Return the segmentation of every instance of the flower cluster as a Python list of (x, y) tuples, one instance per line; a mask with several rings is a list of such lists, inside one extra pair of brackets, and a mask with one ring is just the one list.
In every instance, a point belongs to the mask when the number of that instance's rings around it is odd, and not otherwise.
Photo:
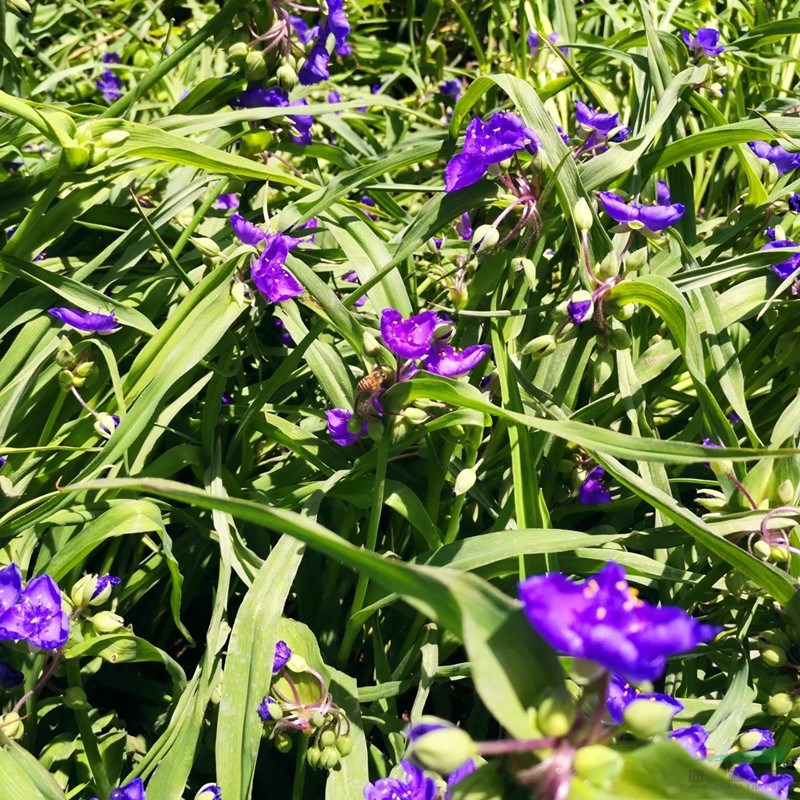
[(13, 563), (0, 570), (0, 640), (25, 641), (32, 647), (44, 650), (56, 650), (64, 646), (69, 636), (69, 617), (63, 609), (61, 592), (55, 581), (48, 575), (41, 575), (28, 582), (24, 587), (20, 570), (17, 564)]
[(508, 112), (494, 113), (487, 123), (476, 116), (468, 125), (462, 150), (447, 163), (445, 171), (445, 190), (451, 192), (464, 188), (474, 183), (484, 176), (491, 165), (497, 164), (519, 152), (525, 150), (533, 154), (537, 153), (541, 147), (541, 142), (536, 132), (526, 126), (521, 118)]
[(259, 255), (251, 264), (250, 274), (254, 284), (264, 297), (273, 303), (279, 303), (303, 294), (303, 288), (293, 275), (284, 267), (289, 250), (298, 245), (301, 241), (280, 232), (268, 233), (239, 214), (231, 214), (230, 222), (235, 234), (243, 243), (255, 247), (264, 245)]
[(657, 607), (640, 600), (628, 585), (623, 567), (611, 561), (592, 578), (582, 582), (573, 582), (565, 574), (555, 573), (528, 578), (519, 585), (519, 594), (526, 616), (536, 631), (556, 650), (570, 656), (595, 662), (601, 667), (633, 681), (653, 680), (663, 675), (668, 657), (691, 651), (699, 644), (711, 640), (720, 629), (700, 623), (681, 609), (667, 606)]

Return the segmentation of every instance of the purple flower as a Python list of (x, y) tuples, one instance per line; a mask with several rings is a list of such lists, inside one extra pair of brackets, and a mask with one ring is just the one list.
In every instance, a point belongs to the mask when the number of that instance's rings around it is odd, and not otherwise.
[(65, 324), (82, 331), (90, 333), (108, 334), (116, 331), (120, 328), (113, 311), (108, 314), (83, 312), (79, 310), (62, 307), (47, 310), (49, 314)]
[(318, 34), (319, 28), (318, 26), (311, 27), (300, 17), (289, 14), (289, 20), (298, 38), (303, 45), (307, 44)]
[(733, 424), (738, 424), (742, 422), (741, 417), (735, 411), (731, 411), (726, 415), (729, 421)]
[(418, 767), (407, 760), (402, 760), (400, 765), (404, 773), (402, 777), (392, 777), (380, 779), (373, 784), (369, 783), (363, 788), (364, 800), (433, 800), (437, 797), (438, 789), (435, 780), (427, 775)]
[[(372, 208), (376, 207), (376, 204), (373, 198), (365, 194), (360, 199), (361, 204)], [(372, 220), (376, 220), (378, 219), (377, 215), (370, 211), (364, 211), (365, 215)]]
[(356, 443), (367, 431), (367, 423), (364, 419), (360, 430), (356, 433), (351, 432), (349, 423), (353, 417), (353, 413), (347, 410), (338, 408), (330, 409), (326, 412), (327, 426), (328, 431), (334, 443), (340, 446), (349, 446)]
[(297, 244), (298, 240), (278, 232), (273, 234), (268, 234), (265, 239), (266, 245), (264, 250), (251, 266), (251, 277), (258, 290), (271, 302), (275, 303), (282, 302), (302, 294), (304, 290), (302, 286), (296, 279), (284, 266), (289, 250)]
[(785, 800), (788, 796), (791, 787), (794, 781), (793, 776), (786, 774), (766, 773), (758, 777), (751, 765), (742, 763), (735, 766), (731, 771), (731, 775), (735, 780), (744, 782), (752, 785), (765, 794)]
[(439, 91), (441, 94), (452, 97), (454, 101), (459, 99), (462, 94), (462, 84), (460, 80), (456, 79), (451, 79), (445, 81), (440, 84)]
[(114, 102), (122, 97), (123, 81), (110, 70), (104, 70), (95, 83), (97, 90), (101, 92), (104, 98), (108, 102)]
[(22, 577), (17, 563), (12, 563), (0, 570), (0, 617), (16, 603), (22, 590)]
[[(109, 796), (108, 800), (146, 800), (144, 785), (141, 778), (137, 778), (126, 785), (112, 790)], [(98, 800), (98, 798), (94, 798), (91, 800)]]
[(631, 681), (654, 680), (663, 675), (668, 657), (693, 650), (699, 644), (712, 638), (720, 629), (700, 623), (678, 607), (657, 607), (638, 599), (628, 586), (623, 567), (611, 561), (593, 577), (582, 582), (573, 582), (565, 574), (555, 573), (528, 578), (519, 585), (519, 594), (526, 615), (533, 628), (555, 649), (569, 656), (591, 660)]
[(464, 212), (461, 216), (456, 224), (456, 232), (462, 240), (469, 241), (472, 239), (473, 231), (471, 224), (469, 212)]
[(628, 225), (632, 230), (643, 227), (654, 232), (659, 232), (676, 223), (685, 214), (685, 206), (679, 203), (667, 205), (657, 205), (647, 206), (633, 201), (627, 202), (614, 192), (599, 192), (599, 197), (606, 213), (614, 220), (619, 223)]
[[(787, 259), (771, 266), (772, 271), (782, 280), (789, 278), (800, 266), (800, 253), (795, 253), (790, 255)], [(800, 245), (789, 240), (782, 240), (778, 241), (772, 241), (765, 244), (762, 250), (778, 250), (787, 247), (791, 247), (800, 248)]]
[(484, 176), (489, 166), (502, 161), (520, 151), (526, 149), (535, 154), (541, 146), (538, 135), (531, 129), (526, 127), (522, 119), (516, 115), (508, 112), (494, 113), (488, 123), (475, 116), (467, 127), (464, 144), (461, 152), (449, 160), (445, 170), (445, 187), (447, 192), (458, 190), (474, 183)]
[(774, 736), (770, 730), (754, 728), (744, 732), (740, 736), (740, 740), (744, 737), (755, 740), (756, 736), (760, 737), (756, 744), (750, 746), (749, 740), (747, 750), (750, 751), (756, 751), (775, 746)]
[(0, 661), (0, 689), (6, 690), (14, 688), (20, 685), (24, 680), (24, 675), (13, 667), (4, 662)]
[(800, 214), (800, 194), (794, 192), (790, 197), (788, 201), (788, 205), (791, 212), (795, 214)]
[(106, 52), (102, 58), (102, 62), (108, 64), (121, 64), (121, 59), (119, 54), (111, 52)]
[(722, 445), (718, 443), (707, 437), (702, 440), (701, 445), (705, 447), (714, 448), (722, 448)]
[(15, 641), (25, 640), (37, 648), (49, 650), (58, 649), (66, 643), (69, 633), (69, 618), (62, 608), (62, 599), (61, 592), (54, 580), (45, 574), (30, 581), (20, 593), (14, 604), (0, 615), (0, 639), (9, 639)]
[(479, 364), (491, 350), (491, 345), (475, 345), (459, 350), (447, 344), (441, 343), (434, 343), (422, 367), (429, 372), (446, 377), (454, 378), (466, 374)]
[[(539, 34), (535, 30), (528, 33), (527, 41), (531, 55), (535, 58), (538, 54), (541, 42)], [(548, 39), (554, 44), (557, 43), (560, 37), (557, 33), (552, 32), (548, 35)], [(565, 48), (559, 48), (563, 55), (567, 55), (570, 49), (563, 47)]]
[[(290, 102), (286, 91), (276, 87), (269, 89), (257, 86), (252, 86), (243, 91), (239, 98), (231, 103), (232, 107), (250, 108), (265, 107), (273, 107), (288, 108), (306, 106), (308, 102), (304, 99)], [(310, 129), (313, 124), (313, 117), (306, 114), (286, 114), (291, 118), (296, 134), (292, 134), (292, 140), (299, 144), (311, 144), (311, 139)]]
[(245, 244), (253, 246), (266, 239), (268, 234), (260, 227), (246, 219), (241, 214), (233, 214), (229, 216), (229, 221), (237, 238)]
[(597, 111), (580, 101), (576, 101), (576, 120), (579, 125), (586, 130), (605, 139), (609, 139), (615, 142), (622, 142), (630, 136), (631, 131), (620, 122), (618, 113), (614, 114)]
[(699, 28), (694, 35), (685, 29), (682, 32), (682, 37), (684, 42), (688, 48), (696, 53), (702, 54), (710, 58), (720, 55), (725, 50), (724, 46), (720, 44), (720, 35), (719, 31), (713, 28)]
[(593, 505), (610, 503), (612, 499), (610, 492), (604, 482), (605, 470), (601, 466), (597, 466), (588, 473), (579, 490), (579, 503), (587, 505)]
[(214, 783), (208, 783), (201, 787), (194, 800), (223, 800), (220, 787)]
[(622, 724), (625, 710), (634, 700), (657, 702), (670, 706), (673, 711), (673, 716), (683, 710), (684, 706), (681, 702), (670, 696), (662, 693), (640, 693), (623, 679), (616, 675), (612, 675), (607, 696), (606, 704), (611, 720), (617, 724)]
[(579, 291), (571, 298), (567, 305), (567, 313), (574, 324), (578, 325), (593, 317), (594, 312), (594, 305), (592, 297), (590, 293), (585, 291)]
[(289, 347), (295, 344), (290, 334), (286, 328), (285, 323), (280, 319), (274, 316), (273, 322), (277, 330), (279, 339), (283, 345)]
[(311, 50), (305, 61), (298, 72), (298, 77), (301, 84), (305, 86), (313, 85), (330, 79), (329, 67), (330, 55), (324, 42), (318, 40)]
[(90, 600), (93, 600), (97, 597), (110, 586), (117, 586), (121, 583), (121, 579), (119, 577), (108, 574), (106, 575), (98, 576), (95, 588), (91, 596)]
[(669, 187), (665, 181), (660, 180), (657, 182), (656, 197), (656, 201), (657, 205), (671, 205), (671, 195)]
[(404, 358), (415, 359), (428, 355), (432, 347), (434, 333), (440, 319), (435, 311), (427, 310), (406, 319), (395, 309), (388, 308), (383, 310), (380, 325), (381, 335), (386, 346), (394, 353)]
[(709, 736), (708, 732), (700, 724), (693, 724), (693, 725), (674, 730), (667, 737), (678, 744), (687, 752), (691, 755), (699, 759), (703, 759), (707, 757), (707, 752), (706, 743)]
[(292, 651), (284, 640), (279, 640), (276, 644), (272, 669), (274, 675), (284, 668), (292, 656)]
[(783, 174), (796, 169), (800, 166), (800, 153), (796, 153), (790, 152), (777, 145), (772, 147), (763, 141), (755, 141), (747, 143), (751, 150), (759, 159), (765, 160), (776, 167), (779, 174)]
[(331, 90), (327, 96), (327, 102), (332, 103), (337, 103), (341, 102), (341, 97), (339, 92), (335, 90)]
[(238, 196), (234, 193), (227, 193), (223, 194), (220, 194), (214, 202), (212, 208), (219, 210), (234, 210), (238, 208), (240, 203)]
[(473, 773), (477, 770), (477, 765), (474, 760), (470, 759), (449, 775), (447, 779), (447, 786), (448, 790), (445, 796), (445, 800), (451, 800), (451, 795), (450, 790), (458, 783), (469, 775)]
[(110, 437), (119, 425), (120, 423), (120, 417), (116, 415), (105, 414), (101, 414), (95, 423), (95, 429), (103, 436)]

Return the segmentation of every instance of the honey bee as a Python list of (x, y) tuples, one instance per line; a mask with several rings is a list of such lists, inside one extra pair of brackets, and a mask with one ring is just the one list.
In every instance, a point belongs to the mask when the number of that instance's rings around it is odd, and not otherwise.
[(382, 388), (388, 377), (388, 373), (384, 367), (379, 366), (359, 381), (357, 385), (358, 391), (372, 393), (376, 392)]

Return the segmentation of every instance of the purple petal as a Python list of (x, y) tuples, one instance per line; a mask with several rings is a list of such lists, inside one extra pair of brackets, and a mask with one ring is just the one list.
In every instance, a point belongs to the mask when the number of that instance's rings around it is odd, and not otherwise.
[(304, 290), (302, 286), (289, 271), (280, 266), (268, 265), (262, 265), (259, 258), (251, 268), (251, 277), (258, 290), (272, 303), (280, 303), (303, 294)]
[(667, 737), (678, 744), (691, 755), (702, 760), (707, 757), (706, 743), (709, 735), (701, 725), (696, 724), (673, 731)]
[(671, 200), (671, 195), (670, 190), (666, 182), (660, 179), (657, 183), (656, 201), (658, 205), (669, 205)]
[(326, 410), (327, 427), (332, 439), (337, 445), (344, 446), (349, 446), (356, 443), (367, 431), (367, 423), (364, 419), (361, 429), (358, 433), (352, 433), (349, 428), (349, 421), (353, 417), (353, 413), (348, 410), (337, 408)]
[(450, 159), (445, 168), (445, 192), (450, 192), (459, 190), (475, 183), (485, 175), (488, 165), (485, 159), (482, 155), (475, 153), (462, 152)]
[(233, 214), (229, 217), (229, 221), (237, 238), (245, 244), (253, 246), (266, 239), (268, 234), (261, 228), (243, 217), (239, 214)]
[(447, 344), (434, 344), (422, 368), (432, 373), (447, 377), (457, 377), (466, 374), (479, 364), (491, 350), (491, 345), (473, 345), (462, 350), (458, 350)]
[(637, 692), (630, 684), (618, 675), (612, 675), (610, 681), (606, 698), (606, 704), (609, 715), (614, 723), (618, 724), (622, 723), (625, 708), (636, 698)]
[(120, 326), (115, 317), (114, 311), (108, 314), (94, 313), (88, 313), (75, 309), (61, 307), (47, 310), (49, 314), (62, 322), (74, 328), (85, 332), (106, 334), (118, 330)]
[(113, 790), (109, 796), (109, 800), (145, 800), (145, 795), (144, 784), (140, 778), (137, 778), (128, 784)]
[(618, 113), (613, 114), (611, 113), (596, 111), (580, 101), (576, 101), (576, 121), (583, 127), (595, 131), (605, 137), (606, 137), (614, 130), (622, 127)]
[(699, 28), (696, 34), (695, 39), (697, 48), (702, 50), (707, 56), (711, 57), (719, 55), (725, 50), (724, 46), (720, 44), (720, 34), (718, 30), (711, 28)]
[(0, 570), (0, 615), (17, 602), (22, 589), (22, 577), (17, 563), (12, 563)]
[(615, 221), (623, 224), (637, 221), (639, 216), (637, 207), (633, 204), (629, 204), (621, 197), (615, 193), (608, 191), (598, 193), (599, 198), (606, 213)]
[(381, 333), (384, 343), (392, 352), (405, 358), (416, 359), (427, 355), (431, 348), (433, 337), (438, 321), (436, 312), (428, 310), (406, 319), (395, 309), (388, 308), (383, 310), (380, 325)]
[[(771, 266), (772, 271), (782, 280), (788, 279), (800, 266), (800, 253), (790, 254), (788, 258)], [(789, 240), (781, 240), (779, 241), (772, 241), (765, 244), (762, 250), (778, 250), (787, 247), (800, 247), (800, 245)]]
[(570, 301), (567, 305), (567, 312), (573, 323), (577, 325), (583, 323), (592, 316), (594, 309), (593, 299), (589, 299), (577, 301)]
[(292, 656), (292, 651), (284, 640), (279, 640), (276, 644), (273, 661), (272, 670), (273, 674), (278, 673), (288, 662)]
[(214, 202), (212, 208), (219, 210), (236, 210), (239, 206), (239, 197), (234, 193), (226, 193), (224, 194), (220, 194)]
[(668, 205), (657, 205), (651, 206), (641, 205), (638, 209), (638, 219), (647, 229), (655, 232), (659, 232), (672, 225), (682, 218), (685, 212), (685, 206), (679, 203)]
[(298, 77), (301, 84), (305, 86), (313, 85), (330, 79), (329, 67), (330, 56), (323, 41), (318, 41), (314, 46), (298, 72)]
[(469, 212), (464, 212), (461, 216), (456, 224), (456, 232), (462, 240), (469, 241), (472, 239), (473, 231), (471, 224)]

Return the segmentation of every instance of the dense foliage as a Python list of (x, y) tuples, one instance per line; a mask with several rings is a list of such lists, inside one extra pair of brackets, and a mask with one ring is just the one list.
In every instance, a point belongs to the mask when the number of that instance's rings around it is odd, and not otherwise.
[(0, 1), (0, 218), (6, 238), (0, 251), (0, 799), (399, 800), (790, 797), (800, 732), (800, 507), (800, 355), (795, 296), (800, 289), (800, 124), (796, 89), (800, 15), (791, 2), (496, 0), (324, 0), (306, 5), (283, 0)]

